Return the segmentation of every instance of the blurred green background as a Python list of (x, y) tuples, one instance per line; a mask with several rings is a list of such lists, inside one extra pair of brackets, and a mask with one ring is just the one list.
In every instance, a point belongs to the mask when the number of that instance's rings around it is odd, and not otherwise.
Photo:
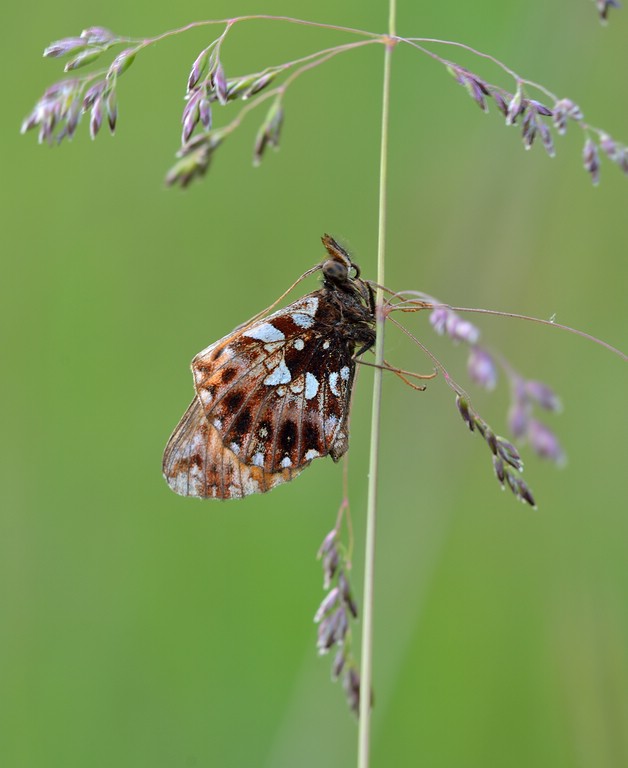
[[(2, 228), (2, 510), (0, 536), (0, 762), (8, 768), (347, 766), (354, 764), (356, 729), (339, 686), (329, 683), (329, 659), (316, 657), (313, 614), (323, 594), (316, 549), (336, 518), (343, 472), (330, 461), (316, 462), (300, 479), (265, 496), (224, 504), (177, 498), (160, 478), (161, 449), (193, 393), (188, 364), (195, 353), (268, 304), (321, 255), (320, 236), (325, 230), (345, 238), (366, 275), (374, 278), (382, 49), (367, 48), (309, 73), (288, 94), (282, 148), (253, 170), (250, 149), (261, 115), (252, 116), (220, 150), (208, 177), (185, 193), (165, 190), (161, 181), (178, 145), (183, 90), (191, 62), (213, 34), (193, 32), (143, 53), (119, 84), (119, 132), (91, 143), (84, 124), (73, 142), (51, 150), (18, 133), (20, 121), (62, 67), (40, 57), (47, 43), (99, 23), (122, 34), (151, 35), (196, 19), (264, 11), (384, 31), (386, 4), (300, 0), (189, 2), (60, 3), (10, 6), (3, 13)], [(570, 464), (560, 472), (525, 452), (526, 476), (541, 505), (533, 512), (498, 491), (484, 444), (466, 432), (442, 379), (418, 395), (392, 376), (385, 379), (376, 598), (373, 765), (442, 768), (620, 768), (628, 765), (628, 559), (627, 552), (625, 367), (617, 357), (582, 339), (532, 324), (487, 317), (480, 324), (487, 339), (505, 351), (523, 374), (549, 382), (562, 396), (566, 412), (549, 420), (565, 445)], [(627, 179), (604, 161), (600, 188), (593, 188), (581, 167), (582, 135), (572, 128), (551, 161), (538, 146), (524, 153), (518, 135), (494, 113), (485, 117), (442, 68), (415, 52), (399, 48), (394, 58), (390, 166), (388, 285), (423, 290), (453, 303), (549, 316), (625, 346)], [(590, 0), (547, 4), (479, 0), (473, 3), (399, 3), (399, 34), (463, 39), (580, 103), (591, 122), (628, 139), (625, 87), (628, 12), (614, 12), (608, 29), (599, 26)], [(223, 52), (227, 72), (243, 74), (350, 38), (273, 23), (253, 23), (235, 30)], [(360, 372), (352, 421), (350, 493), (357, 544), (353, 582), (360, 599), (371, 371)], [(457, 373), (463, 374), (465, 355), (431, 333), (424, 315), (405, 317), (406, 324)], [(405, 368), (429, 372), (429, 361), (391, 330), (386, 357)], [(505, 430), (506, 386), (474, 402), (497, 431)], [(495, 69), (461, 56), (456, 60), (507, 86)]]

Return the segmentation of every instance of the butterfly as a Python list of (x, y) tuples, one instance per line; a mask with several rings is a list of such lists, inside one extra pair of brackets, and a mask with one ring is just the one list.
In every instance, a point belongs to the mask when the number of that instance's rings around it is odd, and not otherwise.
[(204, 498), (230, 499), (267, 491), (296, 477), (314, 459), (329, 455), (337, 462), (348, 450), (348, 415), (357, 358), (375, 343), (375, 311), (373, 291), (347, 253), (329, 234), (321, 238), (327, 252), (326, 260), (306, 273), (322, 270), (322, 287), (273, 314), (258, 316), (197, 354), (192, 363), (195, 397), (168, 441), (163, 458), (163, 474), (171, 489), (180, 495)]

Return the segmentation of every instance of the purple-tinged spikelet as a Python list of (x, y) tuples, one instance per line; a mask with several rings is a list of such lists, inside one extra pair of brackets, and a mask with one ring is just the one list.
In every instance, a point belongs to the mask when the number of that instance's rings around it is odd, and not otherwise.
[(446, 335), (454, 341), (463, 342), (470, 344), (476, 344), (480, 338), (479, 330), (469, 321), (460, 317), (458, 314), (448, 307), (441, 306), (434, 309), (430, 314), (430, 323), (436, 332), (440, 335)]
[(103, 48), (87, 48), (79, 53), (76, 57), (67, 62), (64, 67), (64, 71), (67, 72), (73, 71), (88, 65), (94, 62), (101, 56), (105, 49)]
[(600, 20), (603, 24), (607, 23), (609, 10), (612, 8), (620, 9), (621, 5), (617, 0), (595, 0)]
[(351, 620), (357, 618), (358, 610), (353, 598), (348, 576), (349, 564), (344, 549), (338, 540), (338, 529), (334, 528), (325, 538), (318, 552), (318, 558), (323, 560), (323, 571), (324, 589), (329, 590), (316, 612), (313, 620), (318, 624), (317, 633), (317, 648), (320, 656), (335, 650), (332, 664), (331, 675), (334, 681), (342, 677), (343, 686), (350, 709), (357, 714), (359, 702), (359, 677), (356, 664), (351, 651)]
[(199, 54), (193, 64), (188, 77), (187, 89), (189, 93), (197, 84), (200, 78), (207, 68), (210, 48), (206, 48)]
[(110, 30), (101, 26), (94, 26), (84, 29), (81, 33), (80, 37), (89, 45), (107, 45), (115, 43), (119, 38)]
[(485, 389), (491, 391), (495, 388), (497, 381), (497, 371), (493, 358), (487, 350), (479, 345), (473, 345), (470, 352), (467, 364), (467, 368), (469, 376), (474, 382)]
[(559, 413), (562, 409), (562, 403), (554, 390), (544, 383), (536, 380), (526, 380), (523, 384), (523, 391), (528, 398), (532, 400), (538, 405), (545, 410)]
[(593, 184), (597, 186), (599, 182), (599, 175), (600, 169), (599, 154), (597, 146), (593, 140), (589, 137), (586, 138), (583, 150), (583, 164), (586, 171), (590, 174)]
[(92, 140), (95, 139), (101, 127), (103, 119), (103, 101), (102, 96), (98, 96), (95, 100), (92, 107), (89, 127)]
[(506, 125), (514, 125), (518, 117), (525, 109), (525, 102), (523, 98), (523, 93), (520, 87), (518, 88), (515, 94), (510, 101), (508, 105), (508, 110), (506, 116)]
[(59, 58), (84, 49), (87, 47), (87, 41), (80, 37), (68, 37), (51, 43), (44, 51), (43, 56), (48, 57)]
[(526, 435), (532, 449), (542, 458), (546, 458), (560, 466), (565, 464), (565, 455), (557, 438), (554, 432), (543, 423), (535, 419), (531, 418), (528, 422), (527, 431)]
[(257, 134), (254, 146), (253, 164), (258, 166), (267, 147), (270, 146), (276, 149), (279, 147), (279, 142), (281, 131), (283, 125), (284, 113), (281, 101), (279, 98), (274, 101), (267, 114)]
[(135, 50), (131, 48), (132, 49), (127, 49), (120, 53), (114, 60), (110, 66), (107, 76), (108, 79), (119, 77), (128, 70), (135, 60)]

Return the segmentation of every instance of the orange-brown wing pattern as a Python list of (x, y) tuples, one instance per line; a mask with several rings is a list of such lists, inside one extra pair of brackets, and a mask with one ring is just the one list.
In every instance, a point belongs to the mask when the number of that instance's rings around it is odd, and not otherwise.
[(200, 401), (195, 397), (168, 442), (163, 456), (163, 472), (170, 488), (179, 495), (223, 499), (239, 498), (254, 493), (265, 492), (296, 477), (301, 472), (287, 467), (276, 472), (268, 472), (259, 466), (245, 464), (224, 445), (217, 431), (206, 419)]
[(344, 339), (336, 307), (326, 305), (323, 297), (317, 291), (273, 315), (242, 330), (197, 355), (192, 364), (196, 391), (209, 422), (216, 430), (227, 447), (244, 462), (273, 473), (286, 468), (303, 468), (313, 459), (331, 454), (336, 461), (347, 449), (346, 425), (355, 364), (352, 358), (354, 344)]

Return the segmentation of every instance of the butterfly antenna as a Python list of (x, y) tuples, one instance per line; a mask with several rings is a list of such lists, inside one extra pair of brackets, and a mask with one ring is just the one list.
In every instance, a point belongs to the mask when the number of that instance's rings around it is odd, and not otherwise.
[(299, 283), (322, 268), (322, 263), (321, 263), (311, 268), (304, 273), (268, 307), (261, 311), (245, 322), (237, 326), (234, 330), (239, 330), (248, 326), (265, 316), (275, 308)]

